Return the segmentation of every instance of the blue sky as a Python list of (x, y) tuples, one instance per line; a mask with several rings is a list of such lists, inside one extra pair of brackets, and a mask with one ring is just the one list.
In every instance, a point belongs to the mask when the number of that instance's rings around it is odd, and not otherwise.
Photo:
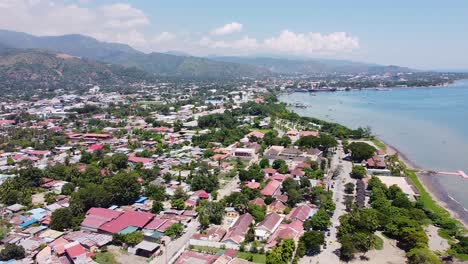
[[(346, 0), (310, 1), (243, 1), (226, 1), (202, 0), (198, 1), (122, 0), (1, 0), (0, 12), (11, 15), (0, 19), (0, 27), (42, 35), (55, 35), (71, 33), (87, 34), (102, 40), (126, 43), (144, 51), (157, 51), (178, 50), (201, 56), (213, 54), (220, 55), (263, 55), (347, 59), (384, 64), (393, 64), (424, 69), (468, 69), (468, 1), (422, 1), (418, 0), (394, 1), (352, 1)], [(25, 16), (26, 22), (17, 20), (17, 16)]]

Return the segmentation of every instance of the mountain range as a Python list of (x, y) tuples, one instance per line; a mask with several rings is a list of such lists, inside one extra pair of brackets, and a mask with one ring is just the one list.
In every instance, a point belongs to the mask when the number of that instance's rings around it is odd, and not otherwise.
[[(150, 75), (157, 76), (200, 78), (217, 78), (215, 79), (249, 77), (254, 78), (270, 76), (278, 74), (304, 74), (327, 73), (355, 73), (374, 74), (412, 71), (411, 69), (395, 66), (385, 66), (347, 61), (329, 60), (307, 60), (260, 57), (210, 57), (206, 58), (192, 56), (178, 51), (144, 53), (124, 44), (103, 42), (90, 37), (76, 34), (59, 36), (36, 36), (25, 33), (5, 30), (0, 30), (0, 50), (8, 48), (27, 50), (30, 59), (35, 50), (43, 50), (53, 53), (65, 54), (81, 58), (83, 63), (88, 64), (92, 61), (97, 65), (114, 64), (137, 69), (144, 71)], [(45, 53), (38, 52), (38, 56), (44, 59)], [(77, 63), (78, 58), (73, 61)]]

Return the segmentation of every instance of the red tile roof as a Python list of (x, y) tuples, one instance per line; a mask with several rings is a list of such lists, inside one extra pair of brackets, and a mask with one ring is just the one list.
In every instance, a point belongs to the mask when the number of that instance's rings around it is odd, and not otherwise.
[(288, 214), (287, 219), (298, 220), (302, 221), (303, 222), (307, 219), (310, 214), (312, 210), (312, 209), (310, 206), (306, 205), (301, 205), (301, 206), (293, 208), (289, 215)]
[(261, 192), (261, 194), (266, 196), (270, 196), (274, 195), (277, 190), (278, 190), (281, 185), (281, 183), (280, 182), (275, 180), (271, 180), (265, 187)]
[(153, 162), (153, 159), (151, 158), (139, 157), (133, 156), (129, 156), (128, 159), (129, 162), (138, 163), (144, 163), (142, 164), (151, 163)]
[(70, 258), (73, 259), (81, 255), (86, 254), (86, 250), (85, 249), (81, 244), (77, 243), (76, 244), (70, 247), (66, 247), (65, 251)]
[(260, 228), (270, 232), (271, 233), (274, 231), (281, 222), (282, 221), (282, 217), (279, 215), (275, 213), (271, 213), (266, 216), (265, 216), (264, 220), (257, 224), (257, 228)]
[(119, 232), (129, 226), (133, 226), (143, 228), (148, 222), (154, 218), (154, 214), (150, 213), (127, 210), (121, 215), (117, 218), (101, 226), (99, 229), (108, 233), (115, 234)]
[(250, 225), (254, 220), (252, 216), (248, 213), (241, 215), (229, 229), (227, 233), (223, 239), (222, 240), (223, 242), (228, 240), (232, 240), (234, 242), (238, 244), (242, 242), (244, 240), (245, 236), (247, 233)]

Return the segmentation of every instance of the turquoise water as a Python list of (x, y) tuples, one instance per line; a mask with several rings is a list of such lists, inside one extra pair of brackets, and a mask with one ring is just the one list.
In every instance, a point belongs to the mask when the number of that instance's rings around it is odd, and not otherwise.
[[(284, 102), (291, 103), (303, 103), (309, 107), (303, 109), (293, 108), (299, 115), (311, 116), (325, 120), (339, 123), (354, 128), (361, 126), (370, 126), (373, 132), (385, 141), (395, 147), (419, 167), (430, 170), (439, 171), (453, 171), (462, 170), (468, 173), (468, 81), (459, 81), (447, 87), (437, 88), (396, 88), (389, 91), (366, 90), (346, 92), (318, 93), (295, 93), (282, 95), (279, 99)], [(467, 212), (468, 204), (468, 181), (459, 177), (447, 176), (439, 176), (436, 180), (443, 188), (446, 195), (463, 207), (457, 208)]]

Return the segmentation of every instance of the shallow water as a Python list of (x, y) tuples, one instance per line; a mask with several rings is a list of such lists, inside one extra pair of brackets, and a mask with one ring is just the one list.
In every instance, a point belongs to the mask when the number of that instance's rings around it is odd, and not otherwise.
[[(389, 91), (366, 90), (346, 92), (298, 93), (280, 95), (280, 100), (287, 103), (301, 103), (307, 105), (307, 108), (293, 108), (294, 111), (303, 116), (311, 116), (325, 120), (339, 123), (353, 128), (370, 126), (373, 132), (385, 141), (395, 147), (419, 167), (430, 170), (456, 172), (454, 171), (462, 170), (468, 173), (468, 81), (459, 81), (447, 87), (438, 88), (395, 88)], [(443, 200), (452, 199), (457, 203), (462, 211), (468, 209), (468, 180), (453, 176), (440, 176), (435, 179), (443, 188), (446, 195)]]

